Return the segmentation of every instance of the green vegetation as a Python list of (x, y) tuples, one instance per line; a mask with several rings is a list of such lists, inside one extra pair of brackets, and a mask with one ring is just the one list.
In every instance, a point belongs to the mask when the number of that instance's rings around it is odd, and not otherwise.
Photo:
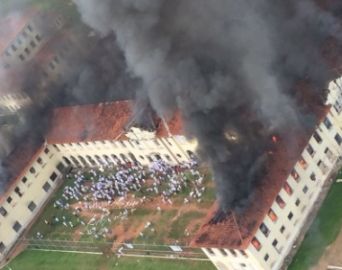
[[(326, 247), (333, 243), (337, 237), (341, 229), (342, 223), (342, 201), (341, 197), (342, 191), (342, 183), (334, 183), (325, 200), (316, 218), (308, 232), (298, 252), (294, 258), (292, 263), (289, 268), (289, 270), (305, 270), (316, 264), (324, 252)], [(340, 171), (338, 177), (338, 178), (342, 178), (342, 171)]]
[(181, 239), (183, 238), (185, 234), (185, 230), (191, 221), (201, 218), (202, 218), (206, 215), (205, 214), (200, 212), (194, 211), (190, 211), (181, 216), (182, 217), (177, 219), (172, 223), (170, 232), (169, 233), (169, 237), (173, 239)]
[(133, 270), (137, 269), (142, 270), (157, 270), (161, 269), (166, 270), (215, 270), (214, 266), (209, 262), (182, 261), (174, 260), (168, 260), (144, 258), (137, 258), (123, 257), (119, 259), (115, 256), (108, 258), (101, 255), (77, 254), (69, 253), (49, 252), (30, 250), (31, 251), (26, 251), (19, 255), (14, 261), (9, 264), (9, 267), (14, 270), (19, 270), (23, 269), (28, 270), (65, 270), (63, 269), (72, 270)]

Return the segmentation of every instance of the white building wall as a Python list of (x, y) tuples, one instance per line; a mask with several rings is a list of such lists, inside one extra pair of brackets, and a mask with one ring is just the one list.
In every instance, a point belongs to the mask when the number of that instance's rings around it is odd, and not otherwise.
[[(1, 199), (0, 206), (6, 210), (7, 214), (4, 216), (0, 214), (0, 242), (5, 246), (5, 250), (0, 253), (0, 261), (2, 260), (6, 252), (11, 248), (18, 238), (23, 232), (28, 224), (33, 220), (35, 216), (51, 194), (55, 189), (58, 182), (58, 178), (62, 173), (56, 168), (60, 161), (60, 157), (56, 151), (49, 146), (49, 151), (47, 154), (45, 149), (41, 149), (41, 150), (35, 161), (32, 162), (29, 167), (11, 188), (4, 198)], [(17, 221), (22, 227), (17, 231), (13, 230), (13, 226)], [(47, 192), (43, 189), (43, 185), (47, 182), (51, 186)], [(28, 206), (32, 202), (37, 206), (33, 211), (29, 210)], [(50, 177), (54, 171), (57, 175), (57, 177), (53, 182)], [(15, 191), (19, 188), (20, 195)], [(30, 169), (34, 167), (34, 171)]]
[[(247, 269), (274, 270), (280, 269), (286, 256), (291, 250), (295, 241), (299, 235), (313, 206), (321, 191), (323, 186), (329, 175), (334, 169), (342, 154), (342, 80), (341, 78), (331, 83), (329, 89), (331, 89), (327, 104), (332, 105), (331, 109), (324, 120), (317, 127), (316, 132), (319, 136), (321, 140), (317, 140), (314, 135), (309, 139), (308, 147), (303, 151), (302, 156), (306, 163), (304, 167), (301, 162), (297, 162), (294, 168), (299, 177), (297, 180), (291, 175), (287, 178), (287, 183), (293, 191), (288, 193), (283, 187), (278, 194), (285, 203), (282, 208), (275, 200), (270, 209), (278, 216), (275, 222), (267, 215), (262, 223), (267, 227), (264, 234), (260, 228), (254, 236), (261, 245), (258, 251), (252, 243), (245, 251), (248, 256), (235, 256), (229, 251), (225, 257), (219, 249), (203, 249), (206, 254), (218, 269), (241, 270)], [(233, 253), (239, 254), (239, 250), (234, 250)], [(309, 144), (313, 152), (309, 150)], [(312, 179), (313, 173), (315, 177)], [(340, 136), (341, 140), (337, 137)]]
[[(65, 166), (69, 165), (63, 157), (66, 157), (75, 166), (82, 165), (82, 157), (86, 162), (85, 166), (99, 166), (106, 162), (104, 156), (105, 154), (113, 161), (115, 161), (114, 155), (122, 160), (122, 153), (129, 160), (133, 161), (130, 155), (131, 152), (141, 164), (146, 165), (150, 163), (149, 159), (153, 160), (158, 155), (165, 160), (175, 164), (180, 161), (184, 161), (189, 159), (188, 151), (194, 152), (196, 147), (196, 143), (187, 140), (182, 136), (163, 138), (157, 138), (151, 133), (148, 138), (142, 138), (139, 129), (135, 130), (137, 140), (129, 139), (122, 141), (99, 141), (52, 145), (47, 145), (45, 149), (41, 149), (37, 157), (23, 175), (0, 202), (0, 206), (6, 210), (7, 215), (3, 216), (0, 213), (0, 242), (6, 247), (0, 254), (0, 261), (4, 258), (9, 249), (15, 244), (18, 238), (23, 232), (26, 226), (31, 222), (57, 186), (58, 178), (52, 182), (51, 175), (55, 172), (59, 177), (61, 174), (56, 166), (62, 162)], [(17, 232), (12, 228), (16, 222), (20, 222), (21, 228)], [(51, 187), (48, 192), (44, 191), (43, 186), (47, 181)], [(28, 206), (33, 201), (36, 206), (34, 211), (29, 211)], [(21, 197), (14, 191), (17, 186), (22, 194)], [(88, 161), (90, 156), (96, 164), (94, 164)], [(11, 204), (6, 201), (8, 197), (12, 198)], [(75, 158), (80, 164), (72, 162)], [(33, 174), (31, 169), (34, 168)], [(100, 161), (96, 158), (99, 157)]]

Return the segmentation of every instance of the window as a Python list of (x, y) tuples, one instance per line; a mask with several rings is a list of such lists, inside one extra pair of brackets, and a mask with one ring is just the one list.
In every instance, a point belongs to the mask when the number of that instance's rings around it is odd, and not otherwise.
[(314, 181), (316, 180), (316, 177), (314, 173), (311, 173), (310, 178), (313, 182)]
[(295, 201), (295, 205), (298, 206), (300, 205), (300, 199), (298, 199)]
[(4, 207), (0, 207), (0, 213), (3, 217), (7, 216), (8, 212), (7, 211)]
[(41, 38), (39, 34), (38, 33), (35, 37), (35, 38), (39, 43), (41, 40)]
[(22, 183), (26, 183), (27, 181), (27, 177), (24, 177), (21, 179)]
[(235, 257), (237, 256), (237, 252), (236, 254), (235, 250), (231, 249), (229, 249), (230, 253)]
[(284, 187), (283, 187), (286, 192), (288, 195), (292, 195), (293, 194), (293, 190), (290, 185), (286, 182), (284, 183)]
[(17, 221), (16, 221), (13, 226), (14, 227), (12, 227), (15, 232), (17, 232), (21, 229), (22, 225)]
[(291, 175), (296, 182), (300, 182), (300, 178), (298, 173), (297, 173), (295, 169), (294, 168), (291, 172)]
[(37, 160), (37, 161), (41, 166), (43, 163), (43, 162), (42, 158), (39, 157)]
[(308, 187), (305, 185), (303, 189), (303, 193), (306, 194), (308, 191)]
[(20, 53), (19, 57), (21, 61), (25, 61), (25, 57), (21, 54)]
[(322, 142), (322, 138), (320, 136), (317, 132), (314, 132), (313, 137), (316, 141), (316, 142), (320, 144)]
[(45, 154), (48, 154), (49, 153), (49, 149), (47, 148), (45, 148), (44, 151)]
[(274, 222), (276, 222), (278, 218), (274, 211), (271, 209), (268, 211), (268, 215), (270, 219)]
[(36, 204), (32, 201), (31, 201), (28, 206), (28, 209), (32, 212), (35, 210), (36, 206)]
[(55, 144), (52, 146), (58, 151), (60, 151), (59, 147)]
[(326, 117), (323, 123), (324, 123), (324, 124), (328, 130), (330, 130), (332, 126), (332, 125), (329, 119)]
[(248, 267), (247, 266), (246, 264), (242, 263), (240, 263), (240, 266), (244, 268)]
[(256, 237), (253, 237), (252, 241), (251, 242), (253, 246), (254, 246), (257, 251), (259, 251), (261, 248), (262, 247), (261, 244)]
[(333, 152), (327, 147), (324, 151), (324, 152), (328, 158), (331, 162), (334, 162), (335, 157), (334, 156)]
[(124, 147), (126, 147), (125, 143), (122, 141), (120, 141), (120, 144)]
[(277, 195), (276, 199), (276, 203), (278, 204), (280, 208), (284, 208), (286, 205), (286, 204), (282, 198), (281, 199), (280, 195)]
[(5, 249), (5, 246), (3, 242), (0, 242), (0, 253), (3, 253)]
[(264, 261), (267, 262), (269, 258), (269, 255), (267, 253), (264, 257)]
[(13, 202), (12, 201), (12, 198), (13, 197), (9, 196), (6, 201), (9, 203)]
[(50, 190), (51, 186), (47, 181), (43, 186), (44, 191), (47, 192)]
[(290, 221), (293, 217), (293, 213), (291, 212), (289, 212), (288, 217), (288, 218)]
[(210, 254), (215, 255), (215, 254), (211, 248), (207, 248), (207, 250)]
[(53, 172), (50, 177), (51, 180), (54, 181), (56, 180), (57, 176), (58, 175), (54, 172)]
[(278, 242), (277, 239), (274, 239), (273, 243), (272, 241), (272, 246), (275, 247), (277, 247)]
[(15, 193), (20, 197), (22, 197), (23, 194), (21, 192), (19, 187), (16, 187), (14, 190)]
[(29, 172), (33, 174), (36, 173), (36, 171), (34, 167), (31, 167), (29, 171), (31, 171)]
[(36, 47), (36, 43), (33, 41), (31, 41), (30, 44), (32, 48), (35, 48)]
[(31, 54), (30, 53), (30, 50), (27, 48), (24, 49), (24, 50), (27, 55)]
[(223, 249), (220, 249), (221, 254), (224, 256), (228, 256), (227, 252)]
[(341, 136), (337, 133), (334, 138), (335, 138), (335, 141), (339, 144), (337, 145), (341, 145), (342, 144), (342, 140)]
[(63, 163), (61, 162), (59, 162), (57, 166), (57, 168), (62, 174), (65, 170), (65, 167)]
[(33, 30), (33, 29), (31, 25), (29, 24), (27, 27), (27, 28), (31, 33)]
[(319, 160), (319, 163), (318, 161), (317, 165), (320, 169), (323, 174), (326, 174), (328, 170), (328, 168), (323, 161)]
[(304, 158), (302, 156), (301, 158), (298, 162), (302, 169), (305, 170), (307, 169), (308, 165)]
[(243, 250), (239, 250), (242, 256), (243, 255), (244, 257), (248, 257), (247, 253)]
[(11, 47), (14, 52), (17, 51), (17, 48), (13, 43)]
[(281, 226), (280, 231), (282, 233), (284, 233), (285, 229), (285, 226)]
[(267, 237), (268, 237), (268, 236), (270, 232), (270, 231), (267, 226), (263, 223), (260, 225), (260, 229), (263, 234)]
[(309, 144), (306, 149), (307, 151), (311, 157), (314, 157), (315, 153), (315, 152), (312, 146)]

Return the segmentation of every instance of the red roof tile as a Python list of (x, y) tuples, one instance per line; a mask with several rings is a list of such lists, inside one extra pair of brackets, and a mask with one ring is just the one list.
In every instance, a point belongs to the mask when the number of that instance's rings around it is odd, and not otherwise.
[[(116, 101), (116, 102), (96, 104), (92, 105), (74, 106), (58, 108), (54, 110), (50, 124), (51, 126), (47, 135), (47, 142), (53, 144), (64, 143), (82, 142), (100, 140), (117, 140), (125, 138), (125, 130), (132, 120), (133, 104), (131, 101)], [(182, 123), (180, 119), (180, 114), (176, 114), (168, 123), (169, 130), (172, 135), (177, 135), (182, 134)], [(160, 137), (168, 136), (167, 129), (161, 120), (157, 120), (157, 126), (156, 135)]]
[[(227, 215), (226, 219), (221, 222), (214, 224), (210, 222), (215, 215), (218, 209), (217, 203), (212, 207), (208, 213), (206, 221), (192, 241), (191, 245), (197, 247), (209, 247), (222, 248), (243, 249), (247, 248), (252, 239), (269, 210), (277, 195), (281, 190), (293, 168), (300, 156), (312, 134), (313, 130), (297, 135), (296, 141), (291, 140), (290, 142), (280, 139), (276, 142), (269, 153), (269, 157), (266, 166), (267, 173), (255, 190), (251, 204), (245, 210), (240, 213), (235, 213)], [(316, 109), (318, 122), (324, 119), (330, 108), (323, 107)]]

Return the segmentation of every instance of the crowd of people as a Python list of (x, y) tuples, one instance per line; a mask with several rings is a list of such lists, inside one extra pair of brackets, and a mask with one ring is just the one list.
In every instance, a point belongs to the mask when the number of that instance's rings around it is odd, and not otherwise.
[[(160, 197), (159, 204), (173, 204), (173, 199), (176, 195), (181, 193), (184, 205), (193, 201), (201, 202), (203, 194), (205, 190), (204, 181), (204, 177), (199, 170), (199, 166), (196, 159), (191, 159), (188, 161), (177, 164), (171, 164), (161, 159), (156, 159), (147, 166), (143, 166), (139, 163), (127, 162), (118, 162), (114, 165), (103, 166), (99, 168), (90, 168), (74, 169), (66, 178), (69, 183), (65, 186), (61, 195), (54, 203), (55, 208), (70, 211), (73, 215), (72, 219), (64, 216), (54, 217), (52, 221), (47, 221), (48, 225), (62, 224), (66, 227), (74, 227), (80, 225), (85, 226), (85, 233), (95, 238), (104, 237), (110, 232), (110, 228), (101, 226), (102, 223), (110, 224), (114, 221), (127, 219), (130, 214), (134, 213), (138, 206), (143, 204), (152, 198), (157, 199)], [(116, 215), (111, 215), (110, 206), (121, 201), (127, 201)], [(82, 220), (82, 211), (87, 211), (94, 214), (87, 223)], [(161, 211), (161, 205), (157, 205), (156, 209)], [(42, 234), (38, 233), (37, 238), (43, 238)], [(136, 199), (134, 201), (130, 200), (126, 200), (128, 197)]]

